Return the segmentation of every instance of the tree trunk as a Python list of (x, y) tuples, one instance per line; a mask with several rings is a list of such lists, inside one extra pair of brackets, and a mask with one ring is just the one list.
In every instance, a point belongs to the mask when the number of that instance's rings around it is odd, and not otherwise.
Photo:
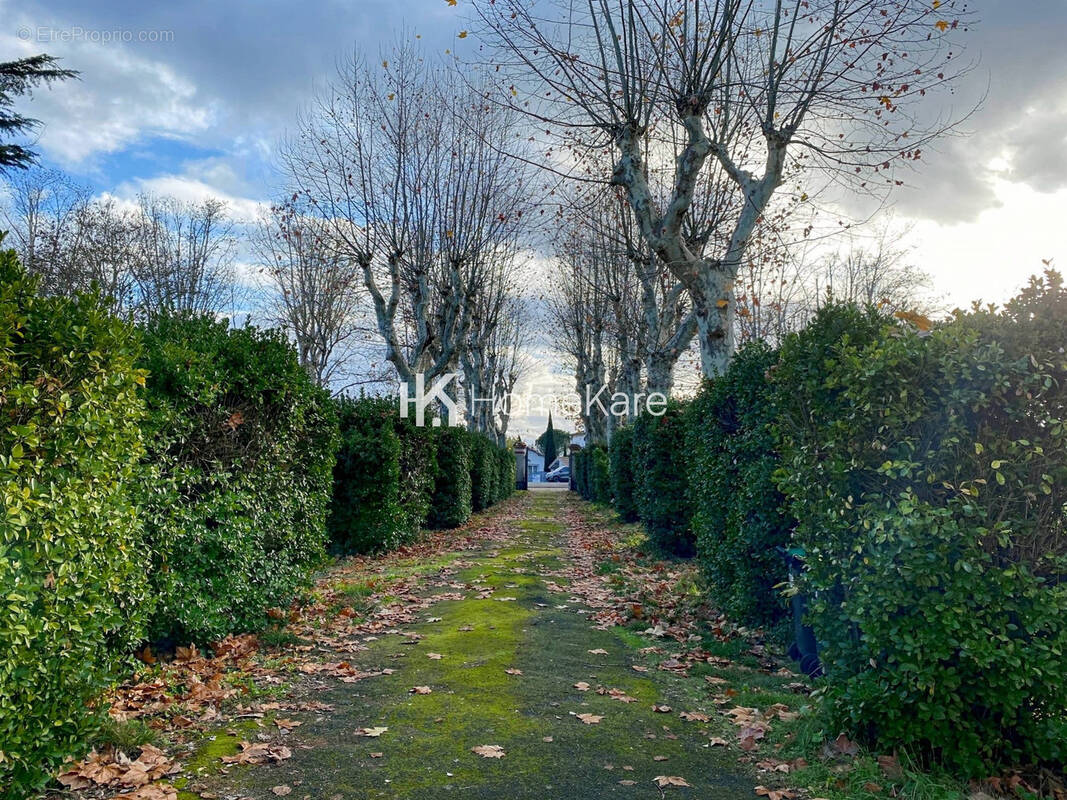
[(687, 287), (690, 293), (697, 323), (697, 336), (700, 348), (702, 371), (705, 378), (712, 379), (724, 373), (735, 348), (734, 321), (735, 304), (733, 290), (735, 277), (730, 269), (720, 264), (699, 271), (695, 278)]

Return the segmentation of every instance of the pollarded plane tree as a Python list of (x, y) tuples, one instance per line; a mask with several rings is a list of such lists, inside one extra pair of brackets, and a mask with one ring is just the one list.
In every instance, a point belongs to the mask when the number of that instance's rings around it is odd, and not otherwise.
[(521, 234), (527, 212), (535, 201), (527, 166), (508, 155), (518, 140), (518, 117), (514, 112), (488, 101), (476, 75), (460, 74), (455, 63), (428, 61), (414, 44), (403, 43), (382, 54), (379, 64), (353, 58), (341, 65), (338, 76), (300, 121), (299, 133), (284, 149), (284, 163), (293, 188), (308, 208), (330, 224), (333, 239), (346, 257), (359, 265), (386, 359), (393, 365), (400, 381), (411, 386), (420, 372), (429, 386), (437, 377), (456, 370), (471, 327), (477, 293), (490, 282), (490, 272), (503, 266), (496, 256)]
[[(969, 14), (963, 0), (589, 0), (481, 0), (475, 5), (498, 66), (513, 80), (513, 106), (537, 118), (549, 135), (598, 134), (615, 149), (611, 181), (625, 190), (643, 239), (688, 291), (696, 314), (703, 371), (709, 378), (723, 371), (735, 345), (735, 282), (760, 220), (783, 181), (791, 157), (809, 169), (823, 169), (865, 191), (892, 187), (896, 164), (917, 162), (926, 144), (950, 124), (922, 108), (938, 90), (951, 85), (957, 51), (953, 41)], [(718, 229), (717, 241), (695, 249), (683, 231), (699, 188), (712, 164), (728, 176), (737, 199), (735, 215)], [(681, 126), (686, 140), (661, 191), (653, 184), (658, 177), (647, 169), (646, 133), (667, 124)]]
[(602, 250), (588, 247), (587, 231), (579, 224), (563, 229), (556, 243), (554, 270), (546, 304), (547, 317), (556, 339), (556, 345), (573, 365), (575, 378), (575, 392), (579, 399), (576, 412), (589, 443), (606, 442), (609, 434), (608, 417), (589, 398), (614, 394), (614, 381), (609, 381), (609, 371), (615, 377), (618, 373), (617, 364), (612, 362), (617, 356), (608, 339), (612, 308), (605, 271), (618, 269), (618, 260), (602, 258)]
[(533, 325), (528, 305), (520, 294), (517, 273), (522, 264), (515, 242), (509, 242), (485, 254), (496, 262), (484, 271), (485, 279), (471, 298), (471, 320), (465, 345), (460, 349), (460, 364), (463, 373), (468, 429), (487, 435), (503, 447), (505, 443), (513, 406), (512, 394), (519, 379), (529, 367), (528, 347)]

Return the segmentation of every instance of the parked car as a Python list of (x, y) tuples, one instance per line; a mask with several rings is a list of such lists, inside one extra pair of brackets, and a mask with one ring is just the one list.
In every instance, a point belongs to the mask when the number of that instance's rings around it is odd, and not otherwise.
[(569, 466), (562, 466), (548, 473), (545, 477), (545, 482), (569, 482), (570, 474)]

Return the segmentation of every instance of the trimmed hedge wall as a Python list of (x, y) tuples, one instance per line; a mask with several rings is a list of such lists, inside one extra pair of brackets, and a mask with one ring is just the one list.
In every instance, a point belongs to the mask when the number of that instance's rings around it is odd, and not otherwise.
[(783, 499), (772, 477), (778, 465), (775, 393), (766, 376), (777, 360), (777, 352), (759, 341), (739, 349), (724, 376), (705, 386), (686, 410), (689, 420), (685, 450), (689, 454), (688, 498), (693, 511), (692, 525), (698, 556), (710, 596), (731, 619), (754, 626), (775, 624), (785, 616), (785, 603), (773, 587), (784, 579), (783, 559), (776, 548), (787, 545), (795, 521), (780, 510)]
[(335, 550), (342, 552), (371, 553), (385, 551), (413, 541), (424, 525), (433, 528), (451, 528), (464, 524), (473, 511), (484, 510), (513, 494), (515, 482), (515, 460), (510, 448), (499, 448), (486, 436), (457, 427), (416, 427), (412, 419), (399, 417), (396, 398), (362, 397), (338, 399), (342, 442), (334, 473), (334, 490), (328, 526)]
[(145, 411), (137, 390), (145, 375), (136, 365), (139, 347), (135, 330), (110, 315), (97, 295), (78, 295), (72, 298), (37, 297), (37, 281), (24, 275), (12, 251), (0, 252), (0, 392), (4, 414), (0, 429), (0, 484), (5, 512), (0, 535), (0, 594), (6, 599), (0, 614), (0, 794), (6, 797), (31, 796), (53, 773), (66, 756), (80, 754), (102, 711), (94, 702), (143, 633), (143, 617), (149, 609), (141, 519), (134, 504), (135, 489), (143, 480), (143, 439), (139, 425)]
[(687, 557), (695, 553), (695, 541), (689, 524), (691, 515), (687, 495), (687, 473), (685, 449), (686, 421), (683, 404), (671, 400), (662, 416), (643, 414), (633, 423), (633, 469), (637, 490), (636, 495), (638, 516), (645, 526), (653, 543), (668, 552)]
[(363, 398), (357, 399), (343, 398), (337, 401), (341, 443), (333, 473), (333, 490), (328, 519), (328, 528), (334, 549), (344, 553), (369, 553), (395, 548), (414, 537), (422, 520), (411, 526), (401, 494), (401, 438), (397, 431), (399, 416), (395, 403), (386, 398)]
[(633, 427), (629, 425), (618, 428), (613, 434), (609, 456), (609, 473), (612, 495), (612, 503), (625, 522), (635, 522), (639, 519), (636, 498), (637, 488), (633, 466)]
[(1067, 388), (1067, 299), (1055, 275), (1015, 299), (1002, 314), (965, 314), (925, 335), (898, 325), (871, 342), (854, 336), (832, 344), (823, 337), (801, 334), (785, 342), (773, 381), (781, 388), (782, 466), (776, 478), (798, 523), (793, 538), (809, 552), (803, 587), (811, 598), (811, 621), (821, 642), (827, 675), (826, 704), (832, 720), (883, 748), (909, 746), (973, 777), (988, 775), (995, 766), (1037, 763), (1062, 766), (1067, 758), (1067, 676), (1062, 658), (1067, 646)]
[(465, 522), (472, 514), (471, 443), (467, 431), (454, 427), (447, 427), (438, 430), (436, 441), (437, 474), (430, 512), (427, 522), (430, 528), (440, 529), (457, 527)]
[(151, 638), (175, 642), (211, 642), (232, 632), (262, 628), (269, 608), (287, 605), (314, 565), (325, 557), (325, 525), (337, 439), (336, 409), (326, 393), (313, 384), (281, 332), (231, 327), (210, 317), (176, 317), (157, 318), (143, 330), (144, 351), (138, 365), (147, 370), (145, 440), (154, 475), (142, 495), (146, 540), (154, 560), (150, 584), (158, 602), (150, 623)]
[[(645, 416), (612, 439), (612, 479), (617, 487), (635, 475), (638, 513), (656, 541), (683, 542), (692, 528), (713, 599), (738, 620), (755, 625), (775, 622), (782, 610), (775, 586), (787, 576), (775, 547), (797, 547), (807, 554), (798, 589), (806, 595), (827, 678), (821, 704), (830, 731), (843, 730), (883, 751), (900, 748), (969, 776), (988, 776), (1001, 768), (1027, 764), (1062, 770), (1067, 757), (1067, 531), (1067, 296), (1059, 274), (1049, 272), (1000, 310), (974, 310), (925, 331), (872, 308), (830, 304), (819, 311), (806, 329), (787, 338), (777, 352), (762, 343), (740, 349), (725, 375), (705, 387), (683, 413), (677, 405), (662, 419)], [(677, 495), (682, 482), (693, 512), (690, 519)], [(615, 504), (623, 514), (626, 494), (615, 489)], [(683, 451), (691, 469), (679, 469)]]
[[(8, 601), (0, 615), (0, 796), (22, 797), (35, 795), (66, 759), (81, 755), (105, 714), (98, 697), (128, 668), (129, 654), (146, 641), (161, 648), (192, 642), (209, 644), (229, 633), (262, 628), (270, 608), (287, 604), (325, 555), (327, 510), (335, 490), (329, 524), (339, 548), (360, 550), (389, 548), (412, 538), (431, 511), (451, 526), (470, 516), (472, 471), (477, 475), (478, 504), (485, 507), (510, 495), (514, 487), (514, 456), (483, 438), (458, 429), (420, 429), (400, 417), (391, 401), (367, 398), (336, 403), (312, 383), (281, 332), (232, 327), (211, 317), (161, 316), (139, 329), (110, 315), (107, 304), (96, 294), (41, 298), (11, 251), (0, 252), (0, 395), (5, 416), (0, 431), (0, 474), (5, 510), (0, 536), (0, 590)], [(335, 472), (339, 411), (344, 427), (344, 448)]]

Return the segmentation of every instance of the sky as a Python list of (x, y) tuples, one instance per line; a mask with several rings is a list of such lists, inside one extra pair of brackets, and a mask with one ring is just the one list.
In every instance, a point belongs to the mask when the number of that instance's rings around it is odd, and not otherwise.
[[(428, 49), (463, 51), (476, 46), (471, 37), (460, 41), (467, 0), (335, 0), (313, 3), (268, 0), (162, 3), (129, 0), (0, 0), (0, 61), (46, 51), (81, 73), (81, 77), (38, 92), (19, 109), (45, 122), (36, 144), (45, 164), (66, 171), (99, 191), (130, 198), (145, 190), (196, 200), (211, 195), (225, 199), (238, 217), (249, 218), (280, 191), (275, 152), (314, 92), (333, 76), (337, 59), (355, 51), (372, 56), (398, 36), (420, 35)], [(911, 229), (904, 244), (914, 248), (913, 262), (933, 276), (935, 292), (952, 305), (1006, 300), (1048, 259), (1067, 267), (1067, 47), (1067, 3), (1062, 0), (973, 0), (976, 23), (967, 36), (964, 58), (974, 66), (957, 87), (949, 114), (976, 108), (953, 137), (942, 140), (890, 199), (896, 224)], [(537, 366), (525, 384), (535, 391), (566, 391), (572, 382), (548, 348), (539, 347)], [(536, 412), (513, 423), (518, 432), (529, 438), (544, 428), (544, 416)]]

